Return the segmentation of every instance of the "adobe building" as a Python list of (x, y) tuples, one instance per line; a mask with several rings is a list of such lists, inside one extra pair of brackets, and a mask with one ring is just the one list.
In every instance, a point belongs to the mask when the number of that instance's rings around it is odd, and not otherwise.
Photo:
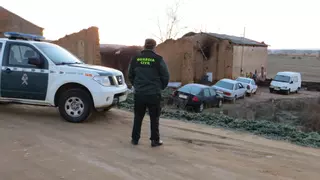
[(99, 31), (100, 30), (96, 27), (93, 26), (86, 29), (84, 29), (78, 32), (67, 35), (64, 37), (57, 40), (51, 42), (61, 46), (63, 47), (75, 55), (86, 63), (88, 64), (101, 65), (100, 46)]
[(199, 82), (204, 75), (209, 75), (208, 79), (213, 82), (223, 78), (235, 78), (239, 76), (242, 70), (243, 75), (250, 72), (254, 73), (256, 69), (259, 75), (262, 67), (267, 67), (268, 45), (252, 40), (246, 38), (214, 33), (195, 33), (191, 32), (176, 40), (169, 39), (156, 47), (156, 52), (163, 56), (168, 66), (170, 74), (170, 82), (181, 82), (184, 84), (192, 82)]
[(128, 67), (132, 57), (138, 54), (143, 48), (142, 46), (130, 46), (111, 44), (101, 44), (100, 46), (101, 64), (104, 66), (114, 68), (120, 70), (124, 74), (125, 80), (127, 84), (131, 84), (128, 80)]
[(43, 28), (32, 23), (14, 13), (11, 12), (1, 6), (0, 7), (0, 38), (3, 37), (4, 37), (4, 32), (11, 31), (27, 33), (32, 34), (41, 35), (42, 37), (44, 28)]
[[(80, 59), (85, 61), (86, 63), (91, 64), (99, 65), (101, 64), (99, 35), (99, 31), (97, 27), (89, 27), (88, 29), (84, 29), (78, 32), (67, 35), (64, 37), (54, 41), (49, 41), (59, 45), (63, 47), (68, 50), (75, 55)], [(10, 31), (31, 34), (39, 35), (43, 36), (43, 32), (44, 28), (38, 26), (30, 22), (0, 6), (0, 38), (4, 36), (4, 32)]]

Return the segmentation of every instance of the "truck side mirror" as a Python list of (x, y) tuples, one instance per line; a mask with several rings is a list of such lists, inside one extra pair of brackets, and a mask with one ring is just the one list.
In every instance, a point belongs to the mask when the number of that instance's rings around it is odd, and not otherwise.
[(291, 81), (290, 84), (293, 84), (293, 81)]
[(28, 64), (34, 65), (37, 66), (41, 66), (43, 63), (43, 59), (41, 58), (36, 58), (32, 57), (34, 58), (28, 58)]

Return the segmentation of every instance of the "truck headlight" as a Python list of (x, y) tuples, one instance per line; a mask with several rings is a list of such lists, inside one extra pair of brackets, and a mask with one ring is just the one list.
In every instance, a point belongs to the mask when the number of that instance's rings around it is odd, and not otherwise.
[(103, 86), (110, 86), (111, 84), (108, 76), (96, 76), (92, 79), (94, 80)]

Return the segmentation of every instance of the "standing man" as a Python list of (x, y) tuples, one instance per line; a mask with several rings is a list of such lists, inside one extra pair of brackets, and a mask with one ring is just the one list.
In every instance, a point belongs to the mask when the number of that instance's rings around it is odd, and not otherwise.
[(161, 100), (161, 91), (167, 87), (169, 79), (169, 73), (166, 65), (162, 57), (154, 52), (156, 45), (156, 41), (152, 39), (145, 39), (144, 51), (143, 49), (140, 54), (132, 58), (129, 67), (128, 77), (135, 91), (134, 94), (134, 120), (132, 132), (132, 138), (131, 142), (133, 145), (137, 145), (140, 138), (140, 136), (142, 121), (144, 117), (146, 112), (146, 108), (148, 108), (150, 117), (150, 122), (151, 136), (150, 138), (152, 147), (160, 146), (164, 143), (160, 140), (159, 127), (159, 120), (161, 108), (160, 106)]

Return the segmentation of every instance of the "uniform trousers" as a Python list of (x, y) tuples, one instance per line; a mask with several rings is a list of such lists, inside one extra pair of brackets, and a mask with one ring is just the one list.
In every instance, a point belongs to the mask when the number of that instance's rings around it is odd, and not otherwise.
[(147, 108), (149, 113), (150, 119), (150, 127), (151, 133), (150, 140), (155, 141), (159, 141), (160, 137), (159, 130), (159, 121), (161, 109), (161, 95), (159, 94), (149, 95), (135, 94), (134, 97), (134, 120), (132, 132), (132, 140), (137, 141), (139, 141), (140, 137), (142, 122), (145, 115)]

